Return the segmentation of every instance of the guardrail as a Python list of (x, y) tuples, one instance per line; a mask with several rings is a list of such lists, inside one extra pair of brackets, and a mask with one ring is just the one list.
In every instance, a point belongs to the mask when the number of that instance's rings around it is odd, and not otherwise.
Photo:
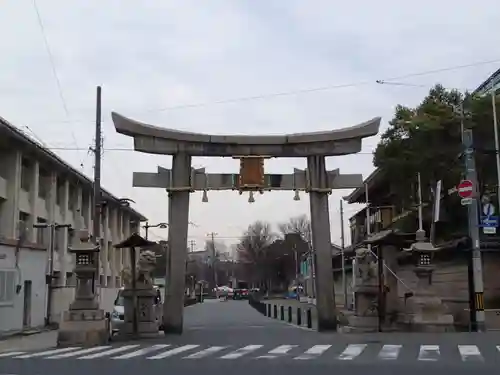
[(255, 295), (249, 295), (249, 304), (259, 312), (265, 316), (283, 321), (300, 326), (303, 326), (303, 318), (305, 318), (305, 326), (312, 329), (312, 313), (311, 308), (297, 307), (294, 315), (293, 307), (280, 304), (266, 303), (261, 301), (259, 297)]

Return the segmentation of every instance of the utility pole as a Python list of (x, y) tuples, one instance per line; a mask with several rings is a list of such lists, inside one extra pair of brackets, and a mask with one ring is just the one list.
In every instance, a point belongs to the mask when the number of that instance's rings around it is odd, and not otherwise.
[(213, 278), (215, 286), (215, 289), (218, 285), (217, 275), (216, 268), (216, 254), (215, 241), (215, 237), (218, 233), (212, 232), (208, 234), (211, 238), (211, 253)]
[(59, 224), (55, 223), (51, 224), (45, 223), (39, 223), (32, 225), (39, 230), (45, 229), (49, 229), (48, 259), (48, 271), (46, 276), (47, 292), (47, 301), (46, 308), (45, 325), (49, 327), (52, 323), (51, 314), (52, 310), (53, 292), (54, 266), (54, 257), (56, 237), (57, 230), (64, 228), (71, 228), (71, 224)]
[(344, 295), (344, 308), (347, 308), (348, 304), (347, 290), (345, 266), (345, 244), (344, 223), (344, 219), (343, 202), (341, 198), (340, 203), (340, 210), (341, 232), (341, 251), (342, 273), (342, 287)]
[[(474, 295), (474, 309), (476, 330), (480, 332), (485, 332), (484, 294), (483, 275), (479, 233), (478, 210), (478, 183), (473, 144), (473, 134), (471, 129), (466, 129), (463, 133), (463, 140), (466, 178), (472, 182), (473, 186), (473, 191), (472, 202), (468, 206), (468, 213), (469, 233), (472, 243), (472, 264)], [(464, 121), (463, 106), (462, 107), (462, 122)]]
[(491, 92), (492, 107), (493, 115), (493, 121), (495, 144), (496, 163), (497, 173), (497, 195), (498, 209), (500, 212), (500, 151), (499, 147), (498, 128), (498, 124), (496, 106), (496, 92), (494, 87), (492, 83)]
[[(101, 196), (101, 157), (102, 152), (101, 145), (102, 141), (101, 126), (101, 87), (97, 86), (96, 107), (96, 115), (95, 138), (95, 146), (94, 153), (95, 157), (94, 170), (94, 201), (93, 224), (93, 235), (96, 246), (100, 246), (100, 226), (102, 197)], [(100, 252), (96, 252), (95, 257), (96, 267), (97, 271), (93, 281), (93, 290), (96, 294), (96, 285), (99, 281), (100, 275)]]

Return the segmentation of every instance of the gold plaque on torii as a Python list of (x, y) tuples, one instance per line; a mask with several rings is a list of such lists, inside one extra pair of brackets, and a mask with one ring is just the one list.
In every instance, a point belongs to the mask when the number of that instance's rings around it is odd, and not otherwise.
[(240, 160), (240, 171), (238, 181), (238, 187), (240, 191), (245, 190), (260, 190), (264, 188), (265, 180), (264, 160), (270, 157), (258, 156), (246, 156), (242, 157), (233, 157)]

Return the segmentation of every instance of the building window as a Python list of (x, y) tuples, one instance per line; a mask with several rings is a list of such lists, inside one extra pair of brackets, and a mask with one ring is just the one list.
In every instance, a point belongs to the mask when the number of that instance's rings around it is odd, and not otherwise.
[(30, 174), (31, 166), (28, 160), (24, 158), (22, 158), (21, 171), (21, 189), (25, 191), (30, 191), (30, 187), (31, 183), (30, 179)]
[(15, 290), (15, 281), (16, 271), (12, 270), (0, 270), (0, 304), (12, 304), (14, 300)]
[[(37, 228), (37, 244), (43, 245), (47, 245), (47, 236), (46, 231), (50, 229), (42, 228)], [(46, 224), (47, 222), (48, 221), (40, 217), (37, 218), (37, 223), (40, 224)]]
[(49, 195), (51, 184), (50, 173), (45, 170), (46, 169), (40, 168), (39, 169), (39, 177), (38, 175), (39, 183), (39, 189), (38, 193), (39, 197), (43, 199), (47, 199)]
[(18, 221), (19, 219), (18, 227), (18, 231), (25, 230), (28, 228), (28, 224), (30, 215), (24, 212), (20, 211), (19, 212)]
[(69, 194), (68, 205), (68, 209), (73, 212), (77, 203), (77, 190), (74, 185), (70, 184), (69, 187), (68, 196)]

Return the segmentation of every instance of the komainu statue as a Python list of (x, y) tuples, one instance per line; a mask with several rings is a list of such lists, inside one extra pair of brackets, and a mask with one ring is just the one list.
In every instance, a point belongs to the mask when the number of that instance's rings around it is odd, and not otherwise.
[(369, 249), (365, 248), (360, 248), (356, 250), (356, 256), (358, 273), (357, 275), (363, 282), (367, 282), (372, 281), (377, 278), (377, 267), (374, 255)]
[(155, 267), (156, 263), (156, 255), (153, 251), (147, 250), (141, 252), (139, 258), (137, 265), (137, 281), (143, 283), (147, 285), (153, 285), (152, 273)]
[[(149, 250), (141, 252), (138, 260), (136, 266), (136, 282), (147, 286), (153, 285), (152, 273), (155, 267), (156, 263), (156, 256), (154, 252)], [(132, 288), (132, 274), (131, 269), (128, 267), (122, 270), (121, 275), (122, 279), (124, 283), (127, 288)]]

